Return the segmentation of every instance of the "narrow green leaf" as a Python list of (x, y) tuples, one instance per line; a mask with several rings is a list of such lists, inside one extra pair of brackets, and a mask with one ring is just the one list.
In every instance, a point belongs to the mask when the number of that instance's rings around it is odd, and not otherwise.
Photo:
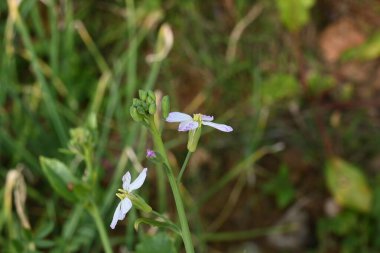
[(54, 228), (54, 223), (50, 221), (51, 222), (45, 223), (40, 227), (38, 229), (36, 232), (35, 237), (37, 239), (42, 239), (44, 238), (52, 232)]
[(43, 248), (50, 248), (54, 246), (55, 244), (55, 242), (50, 240), (38, 239), (40, 240), (35, 241), (37, 247), (42, 249)]

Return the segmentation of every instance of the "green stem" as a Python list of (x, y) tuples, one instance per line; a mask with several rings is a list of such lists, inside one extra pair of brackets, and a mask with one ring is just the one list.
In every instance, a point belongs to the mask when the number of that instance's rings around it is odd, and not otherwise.
[(85, 157), (84, 157), (86, 165), (86, 168), (88, 172), (90, 184), (94, 186), (94, 188), (97, 182), (97, 172), (94, 167), (93, 164), (93, 150), (90, 148), (86, 148), (85, 153)]
[(163, 213), (166, 212), (167, 208), (167, 191), (166, 182), (165, 173), (161, 164), (158, 164), (157, 169), (157, 181), (158, 201), (158, 207), (159, 211)]
[(113, 253), (108, 236), (105, 229), (103, 222), (101, 218), (100, 213), (97, 206), (93, 203), (90, 204), (92, 205), (88, 208), (89, 212), (90, 213), (94, 220), (99, 233), (104, 250), (107, 253)]
[(164, 166), (174, 198), (181, 227), (182, 237), (185, 247), (187, 253), (194, 253), (194, 249), (192, 241), (188, 223), (187, 218), (184, 207), (177, 182), (174, 175), (169, 163), (164, 145), (162, 141), (161, 136), (159, 132), (153, 122), (151, 125), (152, 128), (151, 131), (154, 143), (157, 150), (162, 156), (164, 160)]
[(177, 183), (180, 183), (181, 181), (181, 179), (186, 167), (187, 167), (188, 162), (192, 153), (193, 152), (189, 151), (188, 152), (186, 156), (185, 160), (182, 166), (179, 174), (177, 178)]

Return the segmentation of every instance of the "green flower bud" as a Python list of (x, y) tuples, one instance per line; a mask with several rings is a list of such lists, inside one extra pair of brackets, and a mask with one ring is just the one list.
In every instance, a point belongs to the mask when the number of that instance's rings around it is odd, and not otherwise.
[(200, 126), (197, 128), (189, 131), (189, 134), (187, 147), (190, 152), (194, 152), (196, 150), (197, 146), (198, 143), (201, 135), (201, 126)]
[(165, 120), (168, 116), (170, 111), (170, 104), (169, 95), (168, 97), (167, 95), (163, 97), (161, 101), (162, 115)]
[(156, 99), (155, 95), (153, 91), (149, 90), (148, 92), (148, 96), (153, 100), (151, 101), (154, 101), (155, 103)]
[(149, 96), (146, 100), (146, 102), (148, 105), (153, 104), (155, 104), (155, 101), (150, 97)]
[(91, 113), (88, 118), (87, 121), (88, 127), (93, 130), (97, 129), (97, 118), (95, 113)]
[(136, 107), (131, 106), (130, 108), (130, 112), (131, 116), (133, 119), (134, 120), (137, 122), (141, 121), (142, 119), (142, 118), (138, 112), (137, 111)]
[(154, 115), (156, 111), (156, 105), (152, 103), (152, 104), (149, 105), (149, 114)]
[(139, 98), (143, 101), (145, 101), (147, 97), (148, 96), (147, 91), (141, 90), (140, 88), (139, 93)]
[(141, 104), (141, 101), (139, 99), (135, 98), (133, 98), (133, 104), (132, 105), (136, 107)]
[(145, 103), (143, 106), (140, 106), (136, 107), (138, 113), (142, 115), (145, 115), (145, 110), (144, 105), (146, 107)]

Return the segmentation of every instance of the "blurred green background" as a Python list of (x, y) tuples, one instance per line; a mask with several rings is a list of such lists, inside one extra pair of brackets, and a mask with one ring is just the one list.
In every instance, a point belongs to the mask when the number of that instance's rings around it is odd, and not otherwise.
[[(171, 231), (141, 225), (136, 232), (132, 222), (141, 215), (135, 210), (114, 231), (107, 228), (118, 200), (114, 195), (114, 186), (120, 187), (120, 173), (141, 165), (149, 167), (151, 172), (141, 194), (153, 208), (174, 219), (176, 213), (171, 193), (162, 183), (156, 166), (145, 161), (145, 150), (153, 145), (145, 129), (134, 123), (129, 114), (129, 107), (138, 89), (153, 89), (157, 95), (170, 95), (172, 111), (214, 115), (217, 122), (229, 124), (235, 129), (229, 134), (205, 129), (197, 150), (193, 155), (183, 180), (183, 192), (197, 252), (380, 252), (380, 135), (379, 130), (380, 60), (380, 2), (373, 0), (267, 0), (176, 1), (144, 0), (136, 1), (0, 0), (0, 198), (0, 252), (104, 252), (93, 222), (80, 203), (70, 203), (57, 194), (43, 173), (39, 160), (39, 156), (54, 157), (69, 164), (74, 174), (80, 175), (84, 170), (79, 160), (60, 151), (68, 146), (70, 129), (85, 125), (92, 112), (98, 120), (94, 160), (100, 178), (92, 192), (100, 209), (114, 252), (183, 252)], [(175, 168), (185, 159), (187, 134), (176, 132), (176, 125), (166, 124), (163, 134)], [(164, 24), (169, 25), (173, 35), (173, 45), (167, 44), (168, 34), (158, 32)], [(148, 60), (157, 52), (163, 52), (163, 58), (153, 62)]]

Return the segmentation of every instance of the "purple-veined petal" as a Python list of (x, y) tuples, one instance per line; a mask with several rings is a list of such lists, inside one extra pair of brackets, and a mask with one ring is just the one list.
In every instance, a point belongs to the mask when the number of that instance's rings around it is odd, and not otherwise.
[(213, 121), (214, 117), (213, 116), (203, 115), (201, 117), (203, 122), (204, 121)]
[(191, 120), (187, 120), (189, 121), (182, 122), (179, 124), (178, 131), (187, 131), (195, 129), (199, 126), (198, 122)]
[(170, 112), (167, 118), (166, 119), (167, 122), (181, 122), (185, 121), (192, 120), (192, 117), (189, 115), (184, 113), (178, 112)]
[(144, 182), (146, 178), (147, 172), (147, 168), (144, 168), (137, 178), (130, 184), (128, 191), (131, 192), (141, 187)]
[(131, 182), (131, 176), (130, 172), (127, 172), (122, 178), (123, 184), (123, 186), (122, 184), (124, 190), (128, 190), (129, 187)]
[(217, 129), (224, 132), (229, 132), (233, 131), (233, 128), (227, 125), (221, 124), (210, 122), (205, 121), (207, 122), (202, 122), (203, 125), (207, 125)]
[(127, 213), (131, 208), (132, 206), (132, 202), (127, 198), (125, 198), (119, 203), (114, 213), (112, 221), (110, 225), (111, 228), (114, 229), (118, 221), (124, 219)]

